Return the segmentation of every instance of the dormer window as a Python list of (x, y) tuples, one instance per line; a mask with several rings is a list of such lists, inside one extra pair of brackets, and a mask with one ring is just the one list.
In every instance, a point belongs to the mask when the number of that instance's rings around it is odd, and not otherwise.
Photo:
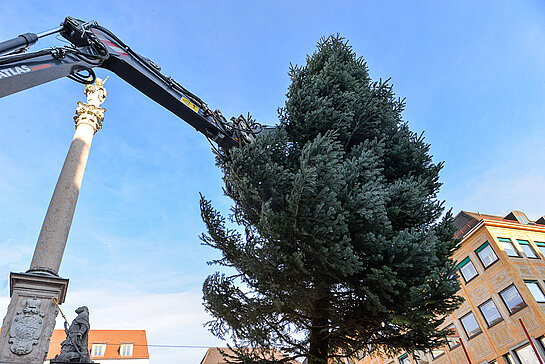
[(107, 344), (92, 344), (91, 355), (91, 356), (96, 357), (102, 357), (105, 355), (106, 345)]
[(516, 221), (520, 223), (525, 225), (529, 224), (530, 221), (529, 220), (523, 212), (515, 210), (505, 217), (506, 220), (511, 220)]
[(120, 345), (120, 356), (123, 357), (128, 357), (132, 356), (133, 350), (133, 344), (131, 343), (124, 343)]

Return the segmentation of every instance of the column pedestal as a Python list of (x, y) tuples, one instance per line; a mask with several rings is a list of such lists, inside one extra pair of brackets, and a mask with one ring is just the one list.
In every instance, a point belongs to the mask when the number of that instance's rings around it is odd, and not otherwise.
[(68, 279), (58, 277), (24, 273), (12, 273), (10, 275), (10, 291), (11, 301), (8, 307), (8, 312), (4, 319), (0, 336), (0, 364), (43, 364), (48, 351), (50, 338), (55, 326), (55, 320), (58, 314), (58, 310), (51, 298), (56, 298), (62, 304), (65, 298), (68, 284)]

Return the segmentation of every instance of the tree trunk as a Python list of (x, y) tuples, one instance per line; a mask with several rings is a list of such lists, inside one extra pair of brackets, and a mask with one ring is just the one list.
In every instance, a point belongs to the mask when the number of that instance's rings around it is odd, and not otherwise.
[(312, 314), (310, 334), (310, 347), (308, 364), (327, 364), (329, 340), (329, 311), (330, 307), (329, 296), (329, 289), (324, 289), (318, 294), (312, 305)]

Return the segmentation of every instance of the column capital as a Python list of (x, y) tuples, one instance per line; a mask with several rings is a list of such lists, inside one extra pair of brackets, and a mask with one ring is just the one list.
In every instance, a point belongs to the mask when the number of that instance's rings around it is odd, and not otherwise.
[(94, 83), (86, 85), (85, 91), (84, 92), (87, 98), (87, 103), (78, 102), (78, 106), (76, 110), (76, 116), (74, 117), (76, 128), (81, 124), (88, 124), (93, 128), (95, 133), (101, 129), (104, 116), (105, 109), (100, 107), (103, 102), (105, 101), (107, 94), (104, 84), (108, 79), (103, 80), (97, 77)]
[(90, 104), (79, 102), (76, 111), (76, 115), (74, 116), (74, 120), (76, 128), (81, 124), (88, 124), (93, 128), (95, 133), (102, 128), (102, 123), (106, 109)]

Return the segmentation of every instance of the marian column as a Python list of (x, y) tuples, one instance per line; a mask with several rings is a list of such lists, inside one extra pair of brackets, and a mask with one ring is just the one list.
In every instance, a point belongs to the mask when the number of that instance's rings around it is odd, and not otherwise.
[(10, 290), (11, 300), (0, 334), (0, 364), (42, 364), (48, 351), (49, 341), (55, 326), (55, 321), (58, 311), (51, 299), (56, 298), (59, 303), (64, 303), (69, 279), (59, 277), (58, 273), (73, 217), (93, 137), (101, 128), (105, 110), (99, 106), (105, 101), (106, 93), (102, 79), (97, 78), (94, 84), (87, 85), (85, 91), (87, 103), (78, 102), (75, 119), (76, 130), (45, 217), (40, 233), (29, 270), (25, 273), (10, 273)]

